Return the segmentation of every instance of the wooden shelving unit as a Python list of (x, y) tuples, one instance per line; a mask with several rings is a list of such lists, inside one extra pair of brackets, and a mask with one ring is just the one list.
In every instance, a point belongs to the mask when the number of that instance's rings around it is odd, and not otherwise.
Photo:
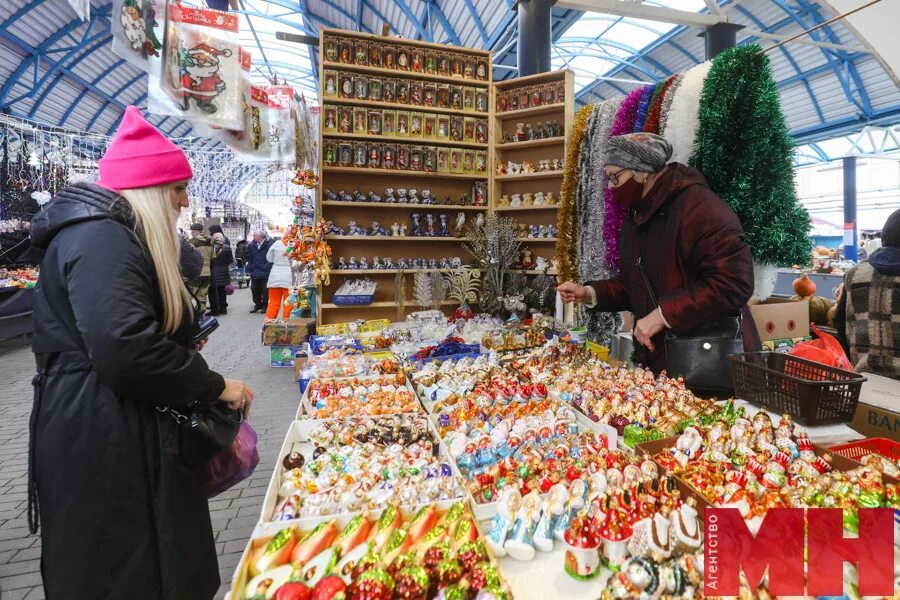
[[(493, 114), (491, 138), (494, 142), (492, 153), (493, 165), (490, 200), (491, 210), (530, 226), (557, 224), (560, 192), (564, 171), (548, 171), (525, 174), (496, 175), (497, 166), (501, 164), (529, 162), (537, 168), (539, 160), (565, 160), (566, 146), (570, 138), (574, 114), (574, 73), (568, 69), (494, 83), (491, 96)], [(501, 94), (521, 96), (526, 91), (549, 85), (563, 86), (564, 102), (519, 109), (500, 111)], [(564, 136), (501, 143), (507, 134), (515, 134), (518, 123), (529, 124), (534, 128), (549, 121), (556, 121), (563, 127)], [(528, 206), (499, 206), (501, 196), (539, 192), (552, 192), (556, 202), (552, 205)], [(531, 251), (532, 260), (543, 256), (549, 263), (556, 255), (556, 238), (527, 238), (521, 238), (524, 247)], [(532, 270), (519, 271), (536, 276), (544, 271)], [(555, 275), (557, 271), (550, 269), (546, 274)]]
[[(490, 94), (492, 87), (491, 52), (324, 28), (320, 32), (319, 56), (321, 104), (355, 109), (420, 112), (438, 119), (457, 120), (487, 120), (487, 143), (416, 137), (362, 135), (320, 131), (320, 142), (344, 143), (395, 144), (398, 149), (402, 146), (421, 146), (425, 152), (432, 147), (438, 152), (445, 148), (452, 166), (452, 153), (486, 155), (484, 171), (437, 172), (327, 165), (320, 155), (321, 173), (317, 210), (319, 216), (346, 230), (350, 220), (369, 231), (374, 220), (390, 231), (392, 223), (404, 224), (411, 229), (411, 215), (419, 213), (425, 227), (425, 215), (447, 214), (451, 233), (455, 235), (457, 218), (465, 218), (467, 227), (480, 214), (490, 210), (490, 205), (461, 204), (463, 194), (473, 199), (475, 183), (480, 183), (489, 200), (491, 185), (492, 120), (494, 109)], [(419, 272), (446, 272), (442, 269), (396, 269), (333, 269), (330, 285), (319, 288), (319, 322), (325, 324), (355, 320), (386, 318), (400, 321), (408, 314), (422, 308), (409, 299), (413, 293), (413, 277)], [(464, 93), (487, 94), (487, 112), (325, 95), (326, 71), (335, 73), (339, 81), (342, 74), (387, 80), (421, 82), (425, 91), (431, 86), (439, 91), (446, 86), (452, 92), (457, 85)], [(370, 265), (376, 255), (396, 262), (399, 258), (450, 259), (458, 257), (466, 264), (472, 260), (463, 247), (467, 237), (389, 236), (327, 236), (333, 251), (332, 263), (336, 265), (340, 258), (367, 258)], [(327, 57), (331, 41), (340, 46), (341, 40), (349, 40), (350, 46), (375, 44), (391, 48), (398, 53), (404, 48), (412, 56), (419, 51), (425, 57), (456, 56), (467, 62), (486, 67), (486, 77), (482, 80), (338, 62)], [(417, 190), (420, 199), (422, 190), (430, 190), (434, 204), (326, 201), (324, 191), (374, 193), (383, 198), (387, 188)], [(337, 306), (331, 302), (334, 293), (347, 277), (371, 276), (378, 284), (373, 303), (363, 306)], [(394, 288), (398, 275), (403, 278), (406, 298), (401, 311), (397, 310), (397, 295), (403, 291)], [(445, 300), (441, 306), (451, 312), (457, 303)]]

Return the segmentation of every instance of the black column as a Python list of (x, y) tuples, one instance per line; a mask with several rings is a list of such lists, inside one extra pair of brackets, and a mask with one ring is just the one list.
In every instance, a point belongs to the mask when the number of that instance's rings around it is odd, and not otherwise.
[(857, 157), (843, 157), (843, 187), (844, 231), (844, 258), (848, 260), (858, 260), (857, 215)]
[(520, 77), (546, 72), (551, 69), (551, 26), (552, 22), (551, 13), (555, 0), (521, 0), (517, 3), (518, 19), (518, 73)]
[(733, 47), (736, 45), (736, 33), (745, 26), (729, 23), (719, 23), (710, 27), (702, 34), (705, 39), (706, 60), (710, 60), (720, 52)]

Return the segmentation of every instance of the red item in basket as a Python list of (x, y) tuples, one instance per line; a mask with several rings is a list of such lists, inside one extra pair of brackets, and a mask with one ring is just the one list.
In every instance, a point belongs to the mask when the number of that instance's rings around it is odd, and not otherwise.
[[(812, 324), (812, 329), (819, 338), (795, 344), (788, 354), (830, 366), (846, 370), (853, 371), (851, 364), (839, 341), (832, 336), (819, 330), (816, 326)], [(786, 368), (786, 374), (790, 374)]]

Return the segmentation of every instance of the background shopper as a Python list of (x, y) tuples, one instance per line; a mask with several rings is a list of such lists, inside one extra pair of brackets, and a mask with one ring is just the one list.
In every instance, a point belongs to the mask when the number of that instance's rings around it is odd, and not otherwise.
[(267, 320), (276, 319), (280, 314), (286, 319), (290, 317), (291, 307), (284, 305), (289, 296), (289, 289), (292, 285), (292, 274), (289, 256), (285, 256), (286, 247), (279, 237), (272, 243), (267, 252), (267, 261), (272, 264), (267, 284), (268, 290), (268, 306), (266, 312)]
[(844, 289), (838, 304), (835, 319), (835, 326), (854, 369), (859, 372), (868, 372), (900, 380), (900, 312), (900, 209), (890, 215), (883, 228), (879, 240), (881, 246), (872, 252), (867, 261), (860, 263), (845, 273)]
[(199, 275), (189, 280), (188, 288), (193, 296), (197, 299), (201, 312), (206, 309), (210, 284), (211, 264), (211, 260), (213, 256), (213, 247), (211, 239), (203, 230), (203, 226), (199, 223), (191, 224), (189, 243), (200, 252), (203, 261)]
[(255, 231), (253, 238), (248, 247), (247, 254), (247, 271), (250, 277), (251, 292), (254, 306), (250, 313), (266, 312), (268, 300), (267, 285), (272, 265), (267, 258), (268, 250), (275, 241), (268, 237), (265, 231)]
[[(708, 186), (702, 173), (681, 163), (667, 163), (673, 151), (669, 142), (660, 136), (648, 133), (634, 133), (611, 138), (605, 170), (615, 201), (627, 209), (629, 214), (619, 235), (619, 275), (616, 279), (590, 282), (585, 285), (567, 282), (558, 287), (564, 302), (579, 301), (600, 312), (631, 311), (635, 317), (634, 335), (636, 360), (658, 373), (667, 366), (663, 331), (668, 328), (680, 334), (693, 332), (727, 317), (737, 316), (752, 294), (754, 282), (751, 255), (738, 217)], [(641, 262), (658, 299), (659, 307), (652, 302), (639, 266)]]
[(233, 254), (229, 239), (224, 236), (221, 226), (212, 224), (208, 229), (211, 235), (213, 244), (213, 255), (211, 261), (210, 306), (209, 315), (216, 316), (227, 314), (227, 301), (226, 286), (231, 283), (230, 269), (233, 262)]
[(222, 401), (248, 412), (254, 393), (240, 381), (226, 380), (211, 370), (192, 346), (190, 298), (180, 276), (175, 221), (181, 208), (188, 206), (186, 186), (193, 172), (184, 153), (144, 120), (136, 106), (127, 108), (116, 136), (99, 165), (100, 185), (79, 183), (62, 190), (33, 221), (32, 241), (46, 251), (35, 296), (33, 348), (38, 370), (31, 421), (29, 469), (29, 524), (34, 532), (41, 525), (41, 569), (46, 597), (84, 600), (102, 598), (139, 598), (147, 600), (212, 599), (220, 582), (205, 487), (205, 469), (188, 467), (179, 456), (178, 427), (172, 418), (156, 411), (160, 403), (183, 411), (198, 410)]
[(239, 287), (243, 287), (246, 279), (246, 262), (248, 246), (248, 242), (244, 239), (240, 239), (237, 243), (234, 250), (234, 256), (236, 269), (239, 283)]

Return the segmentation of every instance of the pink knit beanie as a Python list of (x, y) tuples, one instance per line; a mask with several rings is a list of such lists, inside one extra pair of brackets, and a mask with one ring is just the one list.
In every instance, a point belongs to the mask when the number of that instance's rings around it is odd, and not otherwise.
[(193, 174), (190, 164), (184, 152), (144, 119), (139, 109), (134, 106), (128, 106), (114, 138), (103, 157), (99, 161), (99, 186), (115, 191), (149, 187), (192, 178)]

